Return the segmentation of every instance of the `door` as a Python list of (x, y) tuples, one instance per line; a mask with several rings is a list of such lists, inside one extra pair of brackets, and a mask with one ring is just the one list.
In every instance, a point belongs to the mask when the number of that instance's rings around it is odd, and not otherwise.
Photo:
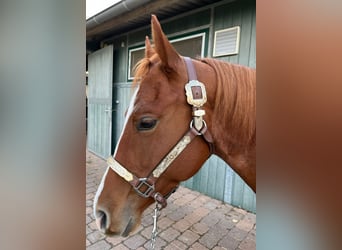
[(88, 56), (88, 123), (87, 146), (88, 150), (105, 159), (110, 156), (111, 152), (112, 142), (112, 90), (113, 68), (113, 46), (111, 45), (99, 50), (89, 55)]
[(113, 112), (114, 117), (115, 127), (113, 131), (115, 134), (113, 142), (114, 147), (116, 145), (122, 132), (124, 124), (125, 118), (125, 113), (127, 110), (129, 106), (131, 98), (136, 88), (132, 86), (132, 83), (128, 82), (126, 83), (115, 83), (114, 86), (114, 92), (116, 96), (115, 105), (116, 105), (114, 113)]

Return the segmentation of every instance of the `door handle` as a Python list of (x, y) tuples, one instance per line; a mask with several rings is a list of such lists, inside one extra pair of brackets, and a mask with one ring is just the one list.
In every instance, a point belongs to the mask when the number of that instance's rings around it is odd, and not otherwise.
[(116, 110), (114, 109), (107, 109), (103, 111), (107, 112), (112, 112)]

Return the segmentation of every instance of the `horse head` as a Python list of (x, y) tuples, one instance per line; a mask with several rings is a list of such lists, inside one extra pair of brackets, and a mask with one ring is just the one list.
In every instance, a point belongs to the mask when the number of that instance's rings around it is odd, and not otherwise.
[[(140, 61), (136, 68), (135, 80), (137, 87), (126, 113), (124, 127), (113, 156), (109, 162), (110, 167), (106, 171), (96, 194), (94, 204), (94, 211), (98, 227), (104, 233), (108, 235), (119, 235), (126, 236), (140, 225), (142, 212), (156, 200), (162, 203), (166, 201), (164, 197), (177, 187), (181, 181), (188, 179), (196, 173), (211, 154), (207, 141), (201, 136), (191, 135), (191, 144), (187, 140), (186, 135), (195, 110), (188, 103), (184, 87), (189, 81), (187, 67), (183, 57), (177, 53), (164, 34), (156, 17), (152, 16), (151, 23), (154, 47), (146, 36), (145, 44), (145, 58)], [(199, 78), (203, 82), (214, 81), (212, 69), (204, 64), (193, 61)], [(210, 99), (198, 113), (206, 112), (204, 118), (207, 123), (204, 127), (210, 131), (210, 111), (208, 107)], [(165, 167), (156, 177), (153, 172), (166, 156), (169, 166)], [(183, 145), (184, 141), (188, 144), (176, 158), (169, 161), (173, 156), (167, 153), (178, 151), (173, 148)], [(208, 99), (215, 94), (207, 87)], [(141, 178), (151, 176), (151, 178)]]

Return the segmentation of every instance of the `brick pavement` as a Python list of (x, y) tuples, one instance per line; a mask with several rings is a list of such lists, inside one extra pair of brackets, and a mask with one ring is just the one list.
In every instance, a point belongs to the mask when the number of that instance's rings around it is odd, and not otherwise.
[[(220, 250), (226, 249), (231, 250), (250, 250), (256, 248), (256, 215), (245, 211), (186, 188), (180, 187), (168, 200), (168, 206), (162, 210), (158, 222), (158, 227), (159, 233), (156, 242), (156, 249), (174, 250), (176, 249), (205, 250), (209, 249)], [(149, 249), (150, 245), (150, 238), (153, 225), (152, 212), (155, 205), (151, 205), (144, 213), (142, 220), (142, 224), (136, 233), (126, 238), (120, 237), (105, 237), (102, 233), (97, 230), (93, 214), (93, 199), (103, 174), (106, 169), (106, 162), (89, 152), (87, 152), (86, 169), (87, 173), (86, 184), (86, 250), (105, 250), (109, 249), (122, 250), (133, 249), (142, 250)]]

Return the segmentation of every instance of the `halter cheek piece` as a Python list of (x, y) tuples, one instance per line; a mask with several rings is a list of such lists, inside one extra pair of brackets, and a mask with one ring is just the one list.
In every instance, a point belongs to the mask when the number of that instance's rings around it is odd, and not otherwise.
[(207, 126), (203, 118), (205, 111), (201, 107), (206, 103), (207, 99), (206, 92), (204, 84), (198, 81), (194, 66), (190, 58), (184, 57), (188, 73), (189, 81), (185, 86), (185, 90), (188, 104), (192, 105), (192, 114), (193, 118), (190, 124), (190, 128), (188, 131), (171, 150), (160, 162), (149, 175), (148, 177), (143, 178), (139, 178), (129, 171), (111, 156), (107, 160), (109, 167), (125, 180), (130, 183), (136, 192), (141, 196), (145, 198), (152, 197), (162, 208), (166, 207), (167, 203), (166, 199), (174, 192), (176, 191), (177, 187), (168, 194), (164, 196), (155, 190), (155, 183), (160, 176), (192, 141), (195, 137), (202, 135), (206, 142), (208, 142), (211, 152), (212, 150), (212, 138), (207, 128)]

